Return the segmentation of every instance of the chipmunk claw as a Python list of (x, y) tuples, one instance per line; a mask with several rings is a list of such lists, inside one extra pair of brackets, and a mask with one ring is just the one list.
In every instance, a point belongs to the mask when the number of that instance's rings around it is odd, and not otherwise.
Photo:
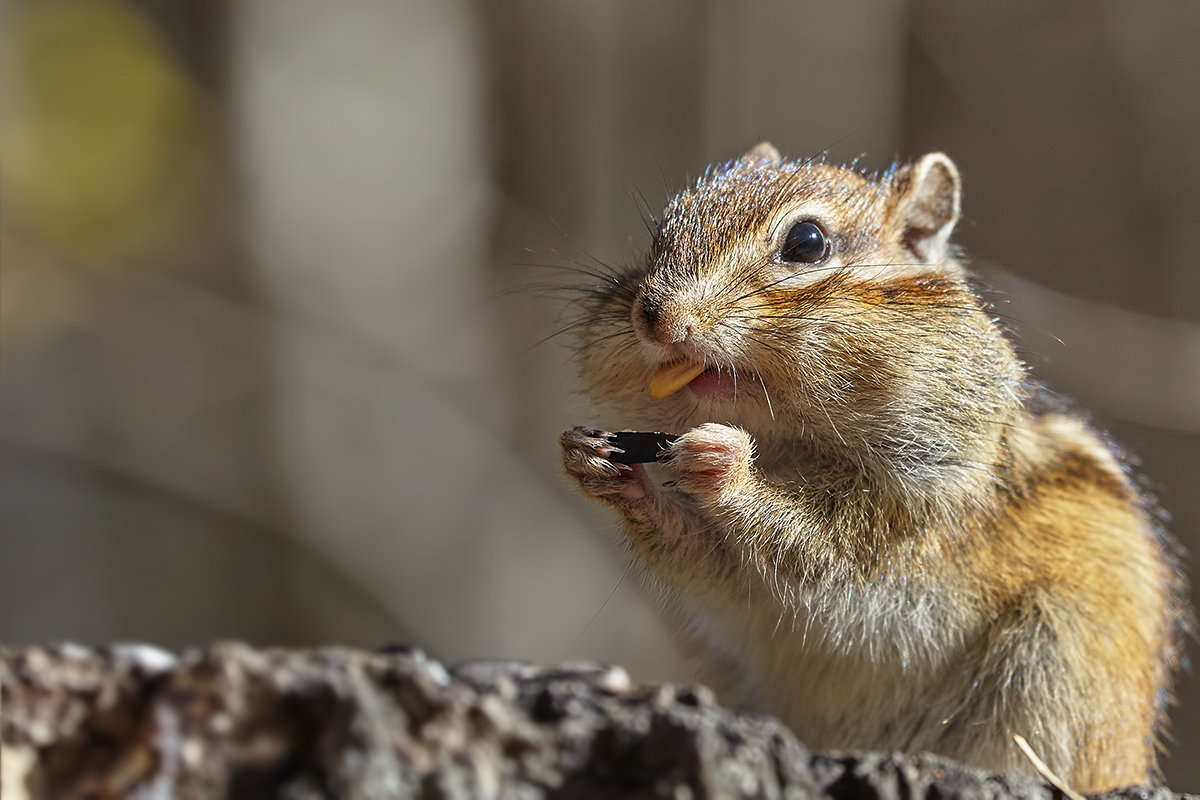
[(647, 483), (644, 470), (639, 466), (620, 463), (609, 458), (615, 453), (619, 454), (625, 452), (613, 444), (614, 433), (578, 426), (563, 433), (560, 437), (563, 465), (567, 474), (578, 483), (585, 494), (597, 499), (619, 497), (629, 500), (637, 500), (645, 496)]

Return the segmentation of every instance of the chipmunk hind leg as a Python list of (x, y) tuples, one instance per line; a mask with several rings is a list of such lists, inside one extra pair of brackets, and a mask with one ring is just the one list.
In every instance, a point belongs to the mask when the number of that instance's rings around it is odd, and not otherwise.
[[(1150, 781), (1155, 764), (1154, 748), (1139, 732), (1145, 727), (1143, 720), (1131, 719), (1133, 687), (1121, 682), (1121, 670), (1113, 670), (1091, 646), (1079, 608), (1048, 591), (1034, 590), (993, 624), (975, 647), (969, 649), (966, 663), (953, 669), (963, 682), (960, 704), (930, 741), (914, 741), (914, 745), (996, 770), (1036, 775), (1036, 769), (1013, 740), (1014, 733), (1023, 736), (1047, 767), (1082, 794)], [(931, 734), (937, 726), (924, 728)]]

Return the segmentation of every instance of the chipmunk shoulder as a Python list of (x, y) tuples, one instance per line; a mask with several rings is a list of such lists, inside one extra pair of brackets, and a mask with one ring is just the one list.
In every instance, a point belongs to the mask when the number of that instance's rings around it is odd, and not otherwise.
[[(600, 420), (562, 435), (563, 464), (584, 494), (612, 507), (621, 519), (632, 555), (666, 593), (686, 635), (706, 653), (712, 679), (729, 702), (780, 716), (809, 747), (930, 751), (994, 770), (1033, 771), (1011, 738), (1018, 733), (1071, 786), (1087, 792), (1152, 780), (1186, 613), (1183, 580), (1174, 549), (1118, 453), (1079, 416), (1050, 407), (974, 288), (951, 235), (960, 213), (960, 175), (952, 160), (937, 152), (874, 177), (816, 160), (789, 161), (766, 142), (705, 176), (669, 202), (645, 260), (586, 292), (580, 317), (578, 361)], [(679, 433), (655, 467), (617, 464), (608, 428)]]

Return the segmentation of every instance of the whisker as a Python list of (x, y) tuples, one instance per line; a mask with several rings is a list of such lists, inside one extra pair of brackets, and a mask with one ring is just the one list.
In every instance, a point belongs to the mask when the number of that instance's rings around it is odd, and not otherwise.
[(601, 604), (586, 622), (573, 641), (577, 643), (588, 629), (599, 616), (611, 601), (625, 580), (631, 570), (634, 563), (632, 559), (627, 559), (626, 564), (621, 574), (604, 600)]

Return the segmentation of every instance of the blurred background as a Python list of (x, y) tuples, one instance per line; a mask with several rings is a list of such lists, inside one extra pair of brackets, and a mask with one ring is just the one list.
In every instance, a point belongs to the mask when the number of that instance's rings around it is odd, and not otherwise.
[[(0, 1), (0, 638), (6, 642), (148, 640), (173, 648), (227, 637), (285, 645), (417, 643), (439, 658), (597, 659), (625, 664), (638, 679), (691, 679), (664, 623), (623, 568), (613, 518), (577, 498), (558, 471), (557, 433), (591, 418), (576, 385), (567, 341), (546, 338), (563, 322), (564, 301), (541, 287), (572, 282), (572, 265), (629, 262), (649, 240), (634, 198), (643, 193), (654, 211), (702, 170), (768, 138), (794, 158), (821, 152), (876, 168), (935, 149), (951, 154), (965, 175), (965, 217), (958, 234), (1035, 370), (1084, 405), (1137, 456), (1172, 518), (1172, 531), (1194, 552), (1200, 549), (1200, 263), (1200, 6), (1191, 0), (1093, 3), (1020, 0), (1002, 5), (919, 0), (851, 4), (434, 0), (379, 2), (152, 0), (133, 2)], [(1200, 790), (1200, 698), (1193, 678), (1182, 678), (1168, 778), (1176, 789)]]

